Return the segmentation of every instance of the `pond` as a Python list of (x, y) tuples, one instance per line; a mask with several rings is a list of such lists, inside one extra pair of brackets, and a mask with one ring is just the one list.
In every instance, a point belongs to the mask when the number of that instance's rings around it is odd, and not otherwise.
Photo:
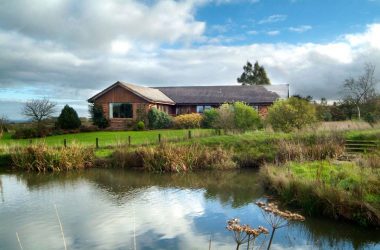
[[(54, 174), (16, 173), (0, 173), (0, 249), (20, 249), (16, 232), (24, 249), (65, 249), (55, 206), (59, 215), (68, 249), (208, 249), (211, 240), (211, 249), (236, 249), (232, 233), (225, 229), (227, 220), (238, 217), (242, 223), (256, 227), (260, 225), (270, 228), (264, 218), (261, 211), (253, 202), (260, 200), (265, 201), (266, 194), (260, 186), (258, 173), (254, 171), (220, 171), (179, 174), (163, 174), (143, 173), (119, 170), (92, 169), (92, 170)], [(339, 223), (324, 219), (307, 217), (306, 222), (297, 222), (277, 231), (272, 244), (273, 249), (380, 249), (380, 231), (370, 230), (343, 223)], [(257, 241), (257, 248), (264, 239), (263, 247), (269, 242), (261, 236)], [(239, 249), (246, 249), (245, 245)]]

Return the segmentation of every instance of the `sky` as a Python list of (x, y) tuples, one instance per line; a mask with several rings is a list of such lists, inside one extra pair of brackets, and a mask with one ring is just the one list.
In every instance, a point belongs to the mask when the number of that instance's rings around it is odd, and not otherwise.
[(64, 105), (68, 104), (76, 109), (80, 116), (88, 116), (88, 107), (86, 99), (119, 80), (146, 86), (227, 85), (237, 84), (236, 79), (241, 75), (243, 65), (248, 61), (258, 61), (266, 70), (272, 84), (289, 83), (291, 94), (310, 95), (317, 100), (323, 97), (332, 100), (338, 100), (342, 94), (341, 89), (344, 79), (362, 74), (365, 63), (376, 65), (376, 78), (380, 80), (380, 0), (177, 0), (106, 0), (0, 0), (0, 116), (4, 115), (13, 120), (22, 119), (21, 109), (27, 100), (46, 97), (57, 103), (57, 115)]

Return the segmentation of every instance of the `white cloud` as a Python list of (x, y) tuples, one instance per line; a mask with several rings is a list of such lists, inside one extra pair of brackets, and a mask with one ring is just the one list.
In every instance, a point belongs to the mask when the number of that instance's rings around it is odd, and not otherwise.
[(358, 47), (360, 46), (365, 47), (370, 47), (378, 49), (380, 49), (380, 24), (373, 24), (371, 25), (367, 25), (367, 29), (365, 33), (349, 34), (345, 35), (344, 38), (346, 40), (350, 43), (351, 46)]
[(126, 41), (118, 40), (116, 40), (111, 43), (111, 51), (118, 54), (125, 54), (130, 50), (132, 46), (131, 46), (130, 42)]
[(255, 30), (251, 30), (246, 32), (248, 33), (246, 34), (253, 35), (257, 35), (259, 32)]
[(287, 15), (277, 14), (275, 14), (263, 19), (258, 22), (260, 24), (273, 23), (285, 21), (287, 19)]
[(289, 30), (293, 32), (302, 33), (312, 29), (312, 26), (308, 25), (300, 25), (302, 26), (293, 27), (289, 27)]
[(271, 36), (275, 36), (280, 34), (280, 31), (277, 30), (274, 30), (266, 32), (266, 34)]
[(16, 0), (3, 3), (0, 12), (3, 30), (15, 30), (29, 37), (40, 40), (51, 40), (66, 47), (82, 49), (107, 49), (110, 42), (116, 39), (122, 34), (125, 39), (141, 42), (170, 43), (181, 41), (187, 42), (199, 39), (205, 30), (205, 23), (196, 21), (193, 16), (196, 6), (204, 2), (193, 0), (178, 1), (171, 0), (154, 2), (151, 6), (140, 1), (97, 1), (85, 0), (81, 1), (71, 0), (58, 0), (45, 2), (41, 0)]
[[(1, 7), (0, 12), (0, 98), (2, 102), (0, 106), (0, 114), (5, 113), (10, 119), (18, 118), (11, 103), (25, 101), (26, 96), (48, 96), (62, 105), (70, 100), (82, 109), (80, 115), (86, 115), (86, 100), (98, 91), (118, 80), (122, 80), (150, 86), (179, 85), (193, 85), (234, 84), (241, 73), (243, 64), (248, 60), (258, 60), (266, 69), (273, 83), (290, 83), (292, 93), (298, 93), (317, 97), (337, 98), (340, 84), (348, 76), (354, 76), (360, 73), (365, 62), (370, 62), (380, 67), (380, 23), (370, 24), (362, 32), (351, 34), (343, 34), (337, 39), (327, 43), (301, 43), (297, 44), (281, 43), (257, 43), (245, 45), (225, 45), (244, 40), (244, 34), (240, 36), (218, 36), (209, 38), (204, 35), (205, 23), (197, 21), (194, 16), (196, 6), (205, 3), (201, 0), (173, 1), (159, 1), (150, 5), (135, 1), (121, 2), (103, 1), (92, 4), (86, 0), (80, 2), (58, 0), (42, 5), (36, 0), (27, 8), (14, 5), (18, 0), (6, 2), (9, 13), (19, 12), (17, 18), (10, 15)], [(271, 30), (259, 34), (277, 35), (279, 30)], [(203, 46), (191, 46), (193, 41), (200, 41)], [(257, 31), (252, 29), (245, 34), (255, 35)], [(376, 70), (377, 78), (380, 78), (380, 70)], [(169, 49), (167, 43), (176, 43)]]

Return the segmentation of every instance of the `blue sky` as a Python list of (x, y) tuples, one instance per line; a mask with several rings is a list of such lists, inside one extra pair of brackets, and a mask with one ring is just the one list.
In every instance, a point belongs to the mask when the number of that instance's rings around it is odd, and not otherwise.
[[(331, 100), (338, 100), (341, 96), (340, 88), (344, 79), (361, 73), (365, 63), (371, 63), (380, 68), (380, 0), (325, 1), (289, 0), (278, 1), (252, 0), (162, 0), (130, 1), (113, 0), (105, 1), (81, 0), (5, 0), (0, 2), (0, 114), (12, 119), (23, 118), (19, 110), (27, 99), (47, 97), (58, 103), (57, 112), (66, 103), (73, 106), (83, 116), (88, 116), (86, 99), (118, 80), (149, 86), (236, 84), (236, 78), (242, 73), (242, 67), (247, 60), (257, 61), (264, 66), (273, 84), (289, 83), (293, 94), (311, 95), (316, 99), (326, 97)], [(379, 68), (375, 75), (380, 79)]]
[(196, 14), (196, 19), (206, 21), (208, 26), (206, 34), (212, 37), (216, 37), (221, 35), (237, 40), (233, 42), (226, 42), (223, 44), (277, 43), (276, 42), (296, 43), (311, 42), (328, 42), (338, 37), (342, 34), (347, 33), (360, 32), (365, 28), (366, 24), (379, 22), (380, 1), (344, 1), (340, 0), (332, 1), (314, 1), (300, 0), (288, 1), (264, 0), (255, 2), (249, 1), (233, 1), (224, 4), (220, 3), (215, 3), (206, 5), (198, 10)]

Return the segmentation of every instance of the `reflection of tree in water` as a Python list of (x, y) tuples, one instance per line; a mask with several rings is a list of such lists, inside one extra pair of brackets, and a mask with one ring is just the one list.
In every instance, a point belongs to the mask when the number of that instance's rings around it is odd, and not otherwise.
[(108, 170), (98, 169), (83, 171), (74, 171), (58, 173), (22, 173), (18, 174), (18, 178), (26, 183), (29, 189), (32, 189), (47, 185), (58, 185), (63, 186), (72, 185), (82, 179), (87, 180), (106, 192), (111, 198), (121, 201), (130, 196), (137, 191), (151, 187), (166, 188), (193, 189), (205, 189), (205, 198), (210, 199), (217, 199), (224, 204), (232, 204), (233, 207), (238, 207), (249, 204), (254, 200), (259, 198), (263, 195), (263, 191), (259, 184), (257, 172), (253, 171), (204, 171), (173, 174), (162, 174), (132, 171), (128, 171), (117, 169)]
[(2, 202), (4, 202), (4, 192), (3, 190), (2, 179), (0, 175), (0, 193)]
[(308, 218), (305, 222), (290, 226), (296, 226), (306, 240), (321, 249), (362, 249), (369, 244), (379, 244), (379, 229), (361, 227), (340, 221), (341, 222), (335, 222), (333, 226), (331, 220), (320, 218)]
[[(101, 188), (105, 190), (110, 194), (118, 199), (122, 199), (135, 193), (135, 191), (152, 187), (165, 188), (194, 189), (204, 189), (206, 199), (218, 199), (223, 203), (227, 204), (232, 203), (232, 207), (239, 207), (248, 204), (254, 200), (260, 198), (263, 193), (261, 188), (257, 181), (257, 173), (252, 171), (247, 171), (243, 174), (239, 171), (206, 171), (186, 173), (172, 174), (144, 173), (128, 171), (117, 170), (113, 171), (91, 171), (89, 178)], [(249, 185), (246, 183), (254, 183)]]
[[(81, 181), (85, 181), (91, 183), (104, 193), (106, 198), (111, 200), (119, 204), (123, 204), (150, 187), (163, 188), (204, 190), (205, 199), (217, 200), (224, 204), (230, 204), (235, 208), (250, 204), (255, 200), (263, 196), (263, 192), (260, 186), (257, 172), (251, 171), (211, 171), (193, 172), (177, 174), (168, 174), (146, 173), (116, 169), (105, 170), (103, 169), (92, 169), (84, 171), (74, 171), (58, 173), (47, 173), (43, 174), (29, 173), (22, 173), (18, 174), (18, 179), (26, 183), (27, 187), (32, 190), (41, 188), (43, 186), (72, 186), (77, 184)], [(356, 226), (339, 223), (328, 220), (324, 220), (308, 218), (305, 222), (295, 224), (294, 230), (299, 230), (300, 236), (305, 235), (301, 238), (307, 238), (309, 242), (316, 246), (322, 245), (322, 248), (329, 248), (332, 246), (353, 247), (357, 250), (366, 244), (374, 244), (378, 243), (378, 230), (371, 230), (359, 228)]]

